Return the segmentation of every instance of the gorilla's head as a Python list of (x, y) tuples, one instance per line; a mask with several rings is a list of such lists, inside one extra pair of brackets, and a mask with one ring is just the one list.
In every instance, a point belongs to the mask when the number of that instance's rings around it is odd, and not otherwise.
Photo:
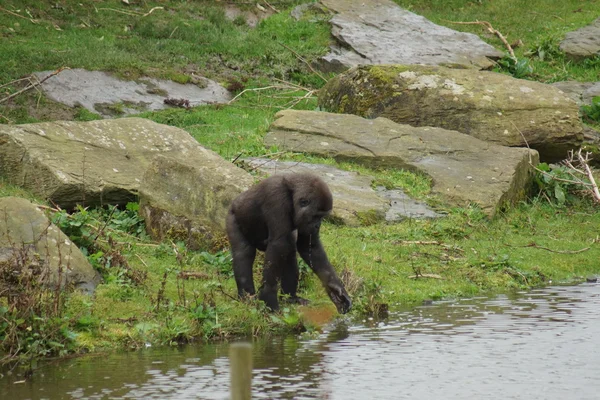
[(294, 224), (300, 233), (305, 234), (313, 234), (317, 233), (324, 218), (331, 213), (333, 200), (332, 194), (326, 184), (319, 177), (302, 173), (301, 177), (296, 176), (291, 180), (291, 184), (293, 195), (294, 219)]

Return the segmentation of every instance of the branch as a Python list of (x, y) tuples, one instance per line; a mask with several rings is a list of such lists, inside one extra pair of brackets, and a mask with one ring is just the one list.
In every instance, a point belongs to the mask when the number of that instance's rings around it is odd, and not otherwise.
[(286, 45), (280, 42), (277, 43), (287, 49), (291, 52), (301, 61), (306, 64), (311, 71), (321, 78), (324, 82), (328, 82), (328, 80), (321, 74), (317, 71), (300, 55), (294, 50)]
[(555, 253), (562, 254), (576, 254), (584, 252), (590, 250), (590, 247), (583, 248), (578, 250), (562, 250), (564, 251), (558, 250), (554, 250), (546, 247), (540, 246), (533, 242), (529, 244), (524, 246), (512, 246), (507, 244), (505, 245), (509, 247), (524, 248), (534, 248), (544, 250)]
[(592, 187), (593, 198), (594, 197), (596, 201), (600, 203), (600, 192), (597, 184), (596, 183), (593, 175), (591, 169), (588, 164), (589, 158), (590, 153), (586, 153), (585, 159), (582, 155), (582, 151), (580, 148), (577, 155), (581, 165), (584, 167), (587, 176), (589, 180)]
[(50, 78), (60, 73), (64, 70), (70, 68), (66, 67), (61, 67), (47, 76), (42, 79), (32, 83), (28, 86), (2, 99), (0, 99), (0, 104), (1, 104), (31, 89), (41, 85), (44, 82)]
[(512, 46), (508, 42), (505, 37), (488, 22), (486, 21), (464, 22), (458, 22), (446, 20), (448, 22), (453, 24), (468, 25), (481, 25), (485, 27), (491, 33), (497, 36), (503, 43), (507, 49), (512, 59), (516, 61), (517, 59), (515, 55)]

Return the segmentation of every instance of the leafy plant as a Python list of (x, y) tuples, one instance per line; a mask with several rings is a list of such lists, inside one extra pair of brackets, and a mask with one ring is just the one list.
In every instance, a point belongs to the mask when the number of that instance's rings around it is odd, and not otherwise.
[(562, 207), (575, 198), (573, 194), (577, 187), (577, 185), (572, 181), (572, 177), (568, 172), (567, 167), (560, 165), (550, 167), (546, 162), (538, 164), (535, 176), (535, 181), (539, 190), (539, 196), (543, 197), (551, 203), (557, 206)]
[(581, 108), (584, 118), (592, 122), (600, 122), (600, 96), (596, 96), (592, 98), (592, 103), (589, 105), (583, 105)]
[(499, 69), (507, 72), (511, 75), (516, 78), (525, 78), (533, 73), (533, 67), (529, 64), (529, 60), (525, 58), (513, 58), (507, 55), (497, 61)]

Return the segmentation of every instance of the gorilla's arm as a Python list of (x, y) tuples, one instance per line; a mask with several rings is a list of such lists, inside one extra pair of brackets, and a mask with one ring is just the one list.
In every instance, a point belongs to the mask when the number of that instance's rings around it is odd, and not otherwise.
[(298, 252), (302, 258), (318, 276), (330, 298), (340, 313), (346, 313), (350, 310), (352, 305), (351, 300), (338, 276), (328, 259), (319, 237), (319, 231), (310, 235), (298, 233), (297, 246)]

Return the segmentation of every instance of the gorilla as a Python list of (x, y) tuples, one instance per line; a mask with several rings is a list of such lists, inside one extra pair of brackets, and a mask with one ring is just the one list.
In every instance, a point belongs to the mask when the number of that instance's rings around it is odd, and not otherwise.
[(231, 247), (234, 274), (240, 298), (255, 294), (252, 269), (257, 249), (265, 252), (265, 262), (262, 282), (258, 298), (266, 303), (267, 307), (274, 311), (279, 310), (277, 281), (281, 281), (282, 292), (289, 296), (289, 301), (306, 305), (307, 301), (297, 296), (299, 274), (296, 251), (319, 278), (331, 300), (340, 313), (347, 313), (352, 305), (350, 298), (328, 259), (319, 237), (319, 231), (323, 218), (330, 214), (333, 200), (331, 192), (323, 180), (311, 174), (298, 173), (271, 176), (239, 195), (233, 202), (229, 210), (226, 222), (227, 232)]

